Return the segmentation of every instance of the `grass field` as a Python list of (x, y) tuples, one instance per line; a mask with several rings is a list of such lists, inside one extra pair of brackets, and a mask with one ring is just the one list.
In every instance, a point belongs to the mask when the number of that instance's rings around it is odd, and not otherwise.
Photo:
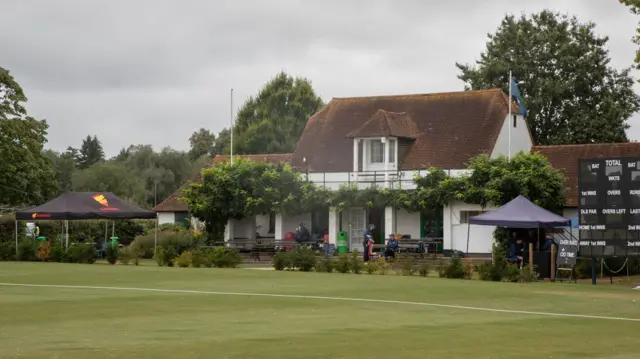
[[(0, 282), (7, 283), (107, 287), (122, 287), (119, 291), (105, 288), (33, 287), (0, 285), (0, 358), (374, 358), (638, 358), (640, 351), (640, 292), (624, 287), (550, 283), (518, 284), (411, 277), (282, 272), (236, 269), (197, 269), (41, 263), (0, 263)], [(253, 296), (205, 293), (205, 291), (376, 299), (522, 311), (636, 318), (631, 321), (478, 310), (399, 303), (336, 300), (317, 298)], [(199, 291), (191, 293), (129, 290), (124, 287)]]

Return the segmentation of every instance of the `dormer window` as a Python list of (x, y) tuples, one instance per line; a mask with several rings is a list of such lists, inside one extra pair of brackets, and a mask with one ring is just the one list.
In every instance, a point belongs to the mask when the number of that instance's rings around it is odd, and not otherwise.
[(381, 140), (372, 140), (370, 144), (370, 162), (373, 163), (383, 163), (384, 161), (384, 145)]

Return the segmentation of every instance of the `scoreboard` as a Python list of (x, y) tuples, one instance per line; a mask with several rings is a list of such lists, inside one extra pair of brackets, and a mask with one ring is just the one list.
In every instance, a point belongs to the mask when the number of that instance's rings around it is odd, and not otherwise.
[(579, 193), (579, 234), (580, 256), (588, 257), (640, 255), (640, 157), (625, 157), (621, 158), (596, 158), (579, 160), (578, 189)]

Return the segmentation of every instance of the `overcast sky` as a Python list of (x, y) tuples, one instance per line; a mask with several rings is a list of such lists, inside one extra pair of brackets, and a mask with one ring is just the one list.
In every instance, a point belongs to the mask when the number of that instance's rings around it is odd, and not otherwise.
[[(177, 149), (188, 149), (188, 136), (201, 126), (217, 132), (230, 123), (230, 88), (235, 88), (234, 102), (239, 105), (279, 71), (309, 78), (325, 102), (334, 97), (451, 91), (463, 90), (463, 83), (457, 79), (456, 61), (473, 63), (485, 46), (486, 34), (495, 30), (506, 13), (530, 13), (547, 8), (578, 16), (581, 21), (595, 21), (597, 34), (610, 36), (609, 46), (613, 65), (622, 68), (631, 65), (635, 48), (631, 41), (639, 17), (634, 16), (616, 0), (485, 0), (432, 1), (428, 0), (325, 0), (321, 1), (253, 0), (215, 1), (193, 0), (118, 0), (104, 1), (82, 0), (0, 0), (0, 66), (10, 70), (27, 94), (29, 113), (50, 123), (49, 147), (59, 150), (78, 145), (87, 134), (97, 134), (109, 156), (130, 144), (152, 144), (158, 149), (167, 145)], [(640, 117), (635, 116), (629, 134), (632, 140), (640, 140)]]

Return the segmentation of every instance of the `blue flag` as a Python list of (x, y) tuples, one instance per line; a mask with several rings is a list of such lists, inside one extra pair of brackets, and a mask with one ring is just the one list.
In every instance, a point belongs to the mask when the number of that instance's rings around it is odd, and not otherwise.
[(524, 118), (526, 118), (528, 112), (524, 105), (524, 103), (520, 92), (517, 86), (516, 80), (512, 78), (511, 85), (510, 83), (511, 88), (511, 92), (512, 96), (516, 98), (516, 102), (518, 103), (521, 113), (522, 114)]

